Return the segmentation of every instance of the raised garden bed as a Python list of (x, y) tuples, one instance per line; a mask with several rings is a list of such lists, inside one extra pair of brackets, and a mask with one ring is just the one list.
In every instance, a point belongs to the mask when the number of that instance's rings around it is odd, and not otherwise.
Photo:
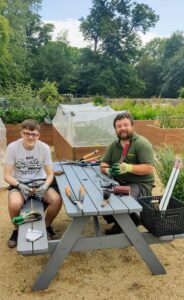
[(84, 155), (89, 153), (97, 149), (99, 150), (98, 156), (99, 155), (103, 155), (105, 151), (106, 147), (104, 146), (80, 146), (72, 146), (58, 131), (54, 126), (53, 128), (53, 139), (54, 149), (55, 155), (57, 160), (61, 160), (65, 159), (72, 160), (77, 160), (84, 156)]

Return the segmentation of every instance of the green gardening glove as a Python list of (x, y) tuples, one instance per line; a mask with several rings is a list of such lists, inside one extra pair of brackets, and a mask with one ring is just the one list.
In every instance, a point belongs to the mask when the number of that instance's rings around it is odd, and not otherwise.
[(107, 168), (106, 170), (106, 174), (110, 177), (112, 178), (114, 174), (113, 173), (112, 168)]
[(115, 163), (114, 165), (113, 163), (112, 170), (113, 175), (116, 175), (114, 176), (121, 174), (127, 173), (131, 173), (133, 168), (131, 164), (123, 163)]

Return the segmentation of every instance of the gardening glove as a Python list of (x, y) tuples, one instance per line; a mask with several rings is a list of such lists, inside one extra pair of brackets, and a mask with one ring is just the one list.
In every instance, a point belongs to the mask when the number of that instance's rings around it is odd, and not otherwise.
[(29, 198), (31, 190), (26, 184), (20, 183), (17, 185), (17, 187), (24, 197), (25, 199), (26, 202), (28, 198)]
[(48, 184), (44, 184), (40, 186), (36, 191), (36, 196), (41, 197), (39, 198), (43, 198), (47, 191), (49, 187), (49, 185)]
[(117, 163), (113, 164), (112, 168), (112, 172), (115, 176), (120, 174), (129, 173), (127, 172), (131, 173), (133, 168), (131, 164), (123, 163)]
[(108, 177), (112, 178), (114, 174), (113, 173), (112, 168), (106, 168), (106, 172), (107, 176), (110, 176)]

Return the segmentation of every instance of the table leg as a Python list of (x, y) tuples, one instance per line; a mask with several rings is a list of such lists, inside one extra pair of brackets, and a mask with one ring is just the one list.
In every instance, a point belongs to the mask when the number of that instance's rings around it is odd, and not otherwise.
[(118, 215), (120, 214), (114, 214), (113, 216), (125, 233), (132, 244), (140, 255), (151, 271), (154, 275), (156, 275), (165, 274), (166, 272), (164, 268), (157, 257), (147, 243), (141, 234), (138, 230), (128, 214), (124, 214)]
[(73, 218), (70, 224), (64, 233), (56, 248), (50, 257), (46, 265), (43, 269), (41, 273), (33, 286), (32, 290), (39, 290), (46, 289), (51, 281), (55, 276), (57, 272), (63, 263), (65, 257), (69, 254), (73, 247), (81, 232), (86, 225), (90, 217), (88, 216), (82, 216), (84, 217), (79, 217)]
[(97, 236), (101, 235), (100, 224), (99, 223), (98, 216), (93, 216), (93, 225), (94, 223), (95, 232)]

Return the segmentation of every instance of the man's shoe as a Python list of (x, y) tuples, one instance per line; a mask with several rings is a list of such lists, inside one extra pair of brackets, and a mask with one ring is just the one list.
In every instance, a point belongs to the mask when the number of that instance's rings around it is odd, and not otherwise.
[(105, 230), (105, 235), (118, 234), (123, 232), (123, 231), (119, 225), (120, 224), (116, 223), (112, 226), (112, 228)]
[(13, 248), (17, 246), (18, 231), (19, 230), (13, 230), (13, 232), (7, 244), (9, 248)]
[(56, 239), (56, 235), (51, 226), (47, 226), (49, 227), (46, 227), (48, 239), (53, 240), (51, 239)]

